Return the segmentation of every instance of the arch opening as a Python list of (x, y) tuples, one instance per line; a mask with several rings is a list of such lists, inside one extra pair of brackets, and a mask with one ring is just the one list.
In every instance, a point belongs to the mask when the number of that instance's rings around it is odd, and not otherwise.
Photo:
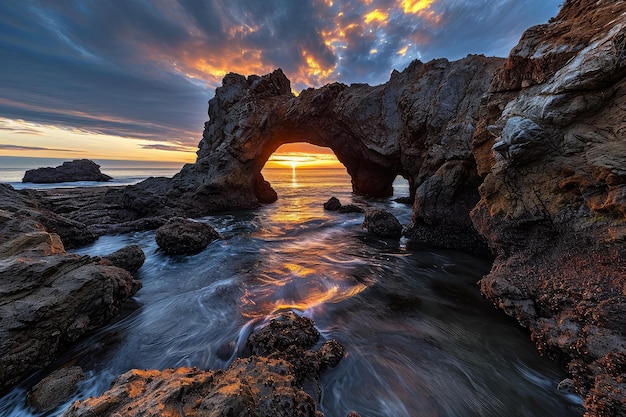
[(388, 197), (394, 195), (393, 184), (397, 176), (403, 174), (394, 169), (382, 166), (371, 160), (364, 159), (361, 153), (352, 154), (342, 153), (341, 150), (317, 140), (311, 141), (299, 139), (292, 140), (270, 141), (275, 146), (268, 146), (263, 153), (262, 161), (255, 178), (255, 192), (260, 202), (267, 203), (275, 201), (278, 197), (265, 177), (263, 171), (269, 169), (290, 169), (296, 185), (298, 170), (311, 169), (339, 169), (348, 174), (350, 178), (353, 194), (369, 197)]

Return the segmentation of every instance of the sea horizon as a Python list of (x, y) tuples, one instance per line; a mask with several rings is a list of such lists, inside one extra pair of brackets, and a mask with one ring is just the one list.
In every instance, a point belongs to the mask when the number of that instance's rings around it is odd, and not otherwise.
[[(151, 177), (172, 177), (180, 171), (185, 163), (181, 162), (95, 159), (90, 159), (98, 164), (102, 173), (112, 176), (113, 180), (105, 182), (84, 181), (46, 184), (22, 183), (22, 179), (27, 170), (45, 167), (55, 167), (73, 159), (56, 158), (0, 156), (0, 183), (6, 183), (17, 189), (65, 188), (70, 187), (132, 185)], [(348, 175), (345, 166), (307, 166), (303, 165), (295, 168), (287, 166), (265, 166), (261, 172), (287, 171), (293, 173), (294, 169), (298, 171), (326, 171), (335, 172), (341, 175)]]

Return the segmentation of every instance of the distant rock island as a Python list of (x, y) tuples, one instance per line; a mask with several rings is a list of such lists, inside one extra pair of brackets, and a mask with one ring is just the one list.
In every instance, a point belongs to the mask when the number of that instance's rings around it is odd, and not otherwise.
[(86, 181), (107, 182), (113, 178), (102, 173), (98, 164), (88, 159), (79, 159), (81, 160), (66, 161), (61, 166), (55, 167), (46, 167), (26, 171), (22, 181), (24, 183), (36, 183), (43, 184), (67, 182)]

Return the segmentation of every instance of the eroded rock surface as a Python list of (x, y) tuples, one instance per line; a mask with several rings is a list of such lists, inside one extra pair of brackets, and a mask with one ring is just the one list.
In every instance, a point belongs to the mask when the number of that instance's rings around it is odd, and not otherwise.
[(425, 64), (416, 60), (402, 72), (394, 71), (387, 83), (380, 86), (332, 84), (316, 89), (307, 89), (296, 97), (291, 91), (290, 83), (281, 70), (259, 77), (228, 74), (209, 103), (209, 120), (205, 125), (196, 163), (187, 165), (171, 180), (152, 179), (124, 191), (140, 197), (141, 207), (150, 207), (156, 212), (169, 207), (194, 218), (215, 211), (257, 207), (261, 203), (273, 201), (277, 196), (268, 190), (269, 185), (258, 175), (268, 159), (281, 144), (301, 141), (331, 148), (351, 176), (353, 190), (356, 194), (373, 197), (392, 196), (392, 183), (398, 174), (410, 180), (411, 197), (415, 196), (413, 238), (422, 239), (419, 230), (425, 228), (446, 233), (462, 230), (458, 237), (443, 242), (458, 248), (484, 242), (472, 226), (469, 212), (479, 200), (478, 187), (481, 180), (476, 171), (471, 145), (482, 97), (488, 87), (494, 73), (504, 63), (504, 59), (470, 56), (458, 61), (436, 60)]
[(626, 415), (624, 396), (614, 394), (623, 388), (623, 375), (615, 384), (614, 368), (603, 368), (593, 364), (606, 362), (622, 366), (615, 355), (626, 348), (626, 159), (626, 1), (566, 1), (558, 16), (549, 23), (528, 29), (511, 53), (504, 68), (497, 73), (490, 88), (490, 98), (483, 110), (483, 120), (475, 133), (474, 148), (479, 171), (485, 178), (480, 188), (481, 200), (472, 213), (473, 222), (497, 256), (492, 271), (480, 283), (483, 293), (530, 330), (533, 338), (542, 351), (566, 363), (586, 401), (589, 416)]
[(213, 227), (206, 223), (178, 217), (171, 219), (164, 225), (157, 229), (155, 239), (159, 247), (168, 254), (193, 254), (199, 252), (203, 249), (211, 242), (219, 238), (219, 234)]
[(248, 345), (254, 354), (250, 357), (236, 359), (226, 370), (206, 371), (195, 368), (184, 368), (159, 370), (131, 370), (116, 379), (109, 390), (101, 396), (74, 403), (62, 416), (67, 417), (102, 415), (133, 416), (250, 416), (319, 417), (323, 415), (316, 407), (316, 402), (302, 387), (302, 377), (319, 378), (319, 373), (326, 366), (335, 366), (343, 355), (343, 348), (335, 341), (327, 341), (317, 353), (309, 350), (318, 340), (319, 335), (311, 320), (288, 312), (273, 319), (263, 328), (249, 338)]
[(81, 256), (67, 253), (60, 237), (55, 233), (50, 233), (38, 219), (48, 214), (37, 207), (38, 202), (26, 195), (18, 193), (9, 186), (0, 185), (0, 392), (9, 388), (26, 375), (51, 363), (60, 352), (85, 333), (104, 324), (116, 314), (122, 302), (134, 294), (142, 286), (128, 271), (101, 261), (99, 257)]
[(39, 183), (58, 183), (65, 182), (88, 181), (104, 182), (109, 181), (113, 178), (102, 173), (99, 165), (92, 161), (87, 159), (82, 159), (65, 162), (60, 166), (54, 168), (50, 167), (40, 168), (26, 171), (24, 176), (22, 182)]
[(395, 216), (386, 210), (375, 208), (377, 209), (369, 209), (365, 211), (365, 217), (362, 226), (367, 229), (368, 233), (383, 237), (394, 238), (400, 238), (402, 235), (402, 226)]

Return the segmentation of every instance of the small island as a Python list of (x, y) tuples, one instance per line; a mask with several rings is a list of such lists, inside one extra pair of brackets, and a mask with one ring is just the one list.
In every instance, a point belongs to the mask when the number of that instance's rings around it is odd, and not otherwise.
[(112, 177), (102, 173), (98, 164), (88, 159), (79, 159), (81, 160), (66, 161), (60, 166), (54, 168), (50, 167), (39, 168), (26, 171), (22, 181), (24, 183), (34, 183), (45, 184), (67, 182), (88, 181), (105, 182), (110, 181)]

